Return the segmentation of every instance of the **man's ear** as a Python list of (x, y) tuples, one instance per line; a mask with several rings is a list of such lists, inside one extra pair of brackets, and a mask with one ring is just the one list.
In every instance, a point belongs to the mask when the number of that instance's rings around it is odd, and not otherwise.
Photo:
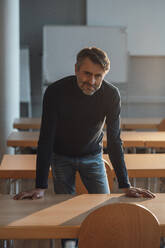
[(78, 66), (79, 65), (75, 64), (75, 74), (77, 74), (78, 70)]

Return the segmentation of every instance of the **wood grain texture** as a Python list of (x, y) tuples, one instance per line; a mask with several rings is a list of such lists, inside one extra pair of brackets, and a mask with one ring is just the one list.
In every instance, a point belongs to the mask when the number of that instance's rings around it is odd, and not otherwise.
[(107, 248), (111, 247), (116, 248), (133, 248), (144, 248), (148, 247), (152, 248), (156, 248), (160, 247), (160, 234), (159, 223), (157, 219), (150, 211), (143, 207), (139, 205), (126, 203), (116, 203), (108, 205), (99, 208), (88, 215), (81, 225), (80, 229), (79, 238), (79, 248), (89, 248), (93, 247), (98, 248), (102, 247)]
[(18, 118), (14, 119), (13, 128), (20, 129), (18, 130), (34, 129), (40, 129), (41, 122), (41, 118), (29, 118), (29, 117), (27, 118), (23, 117), (25, 118), (21, 117), (23, 118)]
[(152, 199), (136, 198), (130, 198), (126, 197), (122, 194), (83, 194), (75, 196), (67, 195), (58, 195), (46, 197), (43, 199), (31, 201), (33, 200), (14, 201), (11, 196), (1, 195), (0, 198), (1, 205), (0, 212), (0, 239), (29, 239), (72, 238), (78, 238), (81, 224), (88, 214), (99, 207), (117, 202), (139, 204), (149, 209), (156, 216), (159, 221), (159, 225), (162, 236), (165, 236), (165, 217), (164, 212), (165, 194), (156, 194), (156, 198)]
[(121, 121), (121, 128), (127, 130), (139, 130), (143, 129), (152, 130), (157, 130), (163, 118), (122, 118)]

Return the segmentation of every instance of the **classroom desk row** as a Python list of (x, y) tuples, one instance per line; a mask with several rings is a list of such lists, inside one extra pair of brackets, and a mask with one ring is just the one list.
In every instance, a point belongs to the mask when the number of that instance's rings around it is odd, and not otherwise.
[(137, 203), (149, 209), (158, 219), (160, 226), (161, 236), (165, 238), (165, 216), (164, 212), (165, 206), (165, 194), (156, 194), (155, 199), (133, 198), (126, 197), (122, 194), (84, 194), (76, 196), (66, 195), (55, 195), (57, 196), (32, 201), (28, 200), (18, 201), (14, 201), (11, 196), (5, 195), (0, 195), (1, 208), (0, 209), (0, 239), (50, 239), (73, 238), (78, 238), (79, 235), (80, 225), (87, 215), (95, 209), (103, 205), (119, 202)]
[[(165, 154), (125, 154), (125, 160), (127, 168), (129, 178), (156, 178), (165, 177)], [(0, 168), (0, 178), (9, 179), (34, 179), (36, 175), (36, 155), (25, 154), (21, 154), (13, 155), (7, 154), (3, 156)], [(106, 167), (109, 184), (111, 191), (113, 192), (115, 173), (112, 166), (107, 154), (103, 154), (103, 158), (106, 163)], [(155, 183), (154, 192), (157, 192), (157, 186)], [(19, 191), (19, 185), (17, 185), (17, 194)], [(49, 173), (49, 177), (52, 177), (51, 173)], [(12, 188), (9, 192), (13, 192)], [(150, 185), (147, 186), (150, 188)]]
[[(126, 147), (135, 147), (156, 148), (165, 148), (165, 132), (163, 131), (122, 131), (121, 134), (121, 138), (123, 142), (123, 146)], [(16, 131), (10, 134), (7, 140), (7, 146), (16, 147), (37, 147), (38, 140), (39, 136), (39, 132), (25, 131), (19, 132), (21, 131), (16, 132)], [(105, 149), (107, 145), (107, 139), (105, 134), (104, 136), (103, 141), (103, 145)]]
[[(123, 130), (127, 129), (131, 130), (146, 129), (156, 130), (158, 129), (160, 124), (163, 119), (164, 118), (122, 118), (121, 121), (121, 127)], [(30, 129), (40, 129), (41, 119), (42, 118), (18, 118), (14, 120), (13, 127), (17, 129), (23, 130)]]

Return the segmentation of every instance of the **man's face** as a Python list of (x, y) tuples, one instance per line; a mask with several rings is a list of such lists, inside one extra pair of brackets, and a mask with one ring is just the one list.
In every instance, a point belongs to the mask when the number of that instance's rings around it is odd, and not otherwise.
[(102, 67), (98, 64), (94, 64), (89, 58), (85, 58), (79, 68), (78, 67), (76, 63), (75, 68), (75, 72), (77, 79), (77, 84), (84, 94), (88, 95), (92, 95), (101, 87), (105, 74), (106, 74)]

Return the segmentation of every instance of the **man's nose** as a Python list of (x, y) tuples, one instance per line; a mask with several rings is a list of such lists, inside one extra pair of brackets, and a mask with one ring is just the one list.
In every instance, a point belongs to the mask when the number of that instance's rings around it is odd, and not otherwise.
[(94, 85), (96, 80), (95, 81), (95, 77), (93, 76), (91, 76), (89, 80), (89, 83), (92, 85)]

